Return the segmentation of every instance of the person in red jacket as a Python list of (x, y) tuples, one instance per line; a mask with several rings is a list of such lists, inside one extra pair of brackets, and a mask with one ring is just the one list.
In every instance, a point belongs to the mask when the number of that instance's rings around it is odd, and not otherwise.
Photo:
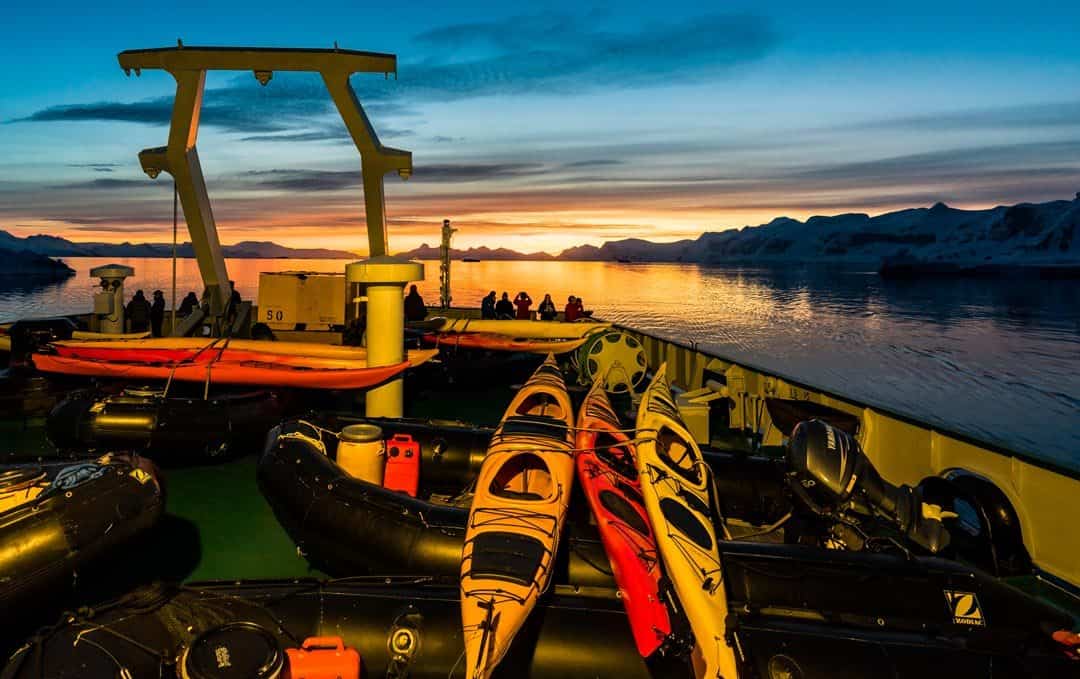
[(531, 299), (525, 291), (521, 291), (514, 300), (514, 303), (516, 307), (516, 318), (520, 320), (530, 320), (530, 316), (529, 309), (532, 303)]
[(576, 314), (578, 318), (591, 317), (592, 311), (586, 311), (584, 308), (583, 298), (579, 297), (575, 297)]
[(572, 295), (568, 297), (568, 301), (564, 309), (564, 315), (565, 321), (570, 322), (577, 320), (580, 316), (580, 307), (578, 306), (576, 297)]

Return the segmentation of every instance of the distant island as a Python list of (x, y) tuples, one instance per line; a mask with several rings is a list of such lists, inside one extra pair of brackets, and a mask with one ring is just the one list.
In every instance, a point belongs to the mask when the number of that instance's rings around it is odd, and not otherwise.
[(43, 255), (23, 250), (0, 247), (0, 259), (4, 260), (4, 264), (0, 269), (0, 278), (20, 277), (33, 279), (37, 281), (50, 281), (64, 279), (75, 274), (75, 270), (62, 261)]
[[(872, 267), (885, 275), (902, 276), (939, 275), (993, 275), (1020, 270), (1080, 278), (1080, 193), (1075, 199), (1001, 206), (982, 210), (961, 210), (939, 203), (927, 208), (912, 208), (875, 216), (858, 213), (810, 217), (805, 222), (781, 216), (766, 224), (705, 233), (697, 238), (661, 243), (634, 238), (568, 248), (556, 256), (543, 252), (520, 253), (509, 249), (483, 247), (451, 250), (452, 259), (476, 261), (604, 261), (626, 263), (673, 262), (707, 264), (850, 264)], [(172, 257), (171, 244), (81, 243), (43, 234), (21, 238), (0, 230), (0, 250), (56, 257)], [(351, 259), (359, 255), (344, 250), (290, 248), (266, 241), (246, 241), (222, 247), (229, 258), (314, 258)], [(426, 245), (398, 254), (409, 259), (439, 259), (439, 248)], [(193, 257), (190, 242), (178, 247), (180, 257)]]
[[(505, 249), (474, 248), (451, 251), (454, 259), (600, 261), (644, 263), (651, 262), (679, 262), (709, 264), (816, 263), (831, 264), (855, 264), (880, 269), (884, 274), (909, 275), (993, 274), (1025, 268), (1072, 276), (1080, 275), (1080, 194), (1074, 199), (1035, 204), (1027, 203), (980, 210), (961, 210), (939, 203), (927, 208), (906, 209), (872, 217), (859, 213), (812, 217), (804, 221), (782, 217), (762, 225), (705, 233), (697, 238), (665, 243), (628, 239), (568, 248), (555, 257), (546, 253), (519, 253)], [(438, 249), (424, 245), (402, 256), (425, 259), (438, 258)]]
[[(23, 252), (52, 257), (121, 257), (144, 258), (172, 258), (172, 243), (147, 243), (139, 244), (125, 243), (75, 242), (60, 237), (45, 235), (33, 235), (22, 239), (0, 229), (0, 249), (16, 252)], [(349, 251), (320, 248), (291, 248), (267, 241), (243, 241), (235, 244), (222, 246), (225, 256), (231, 258), (258, 258), (262, 259), (283, 258), (306, 259), (356, 259), (357, 254)], [(186, 242), (177, 245), (177, 256), (183, 258), (194, 258), (192, 243)]]

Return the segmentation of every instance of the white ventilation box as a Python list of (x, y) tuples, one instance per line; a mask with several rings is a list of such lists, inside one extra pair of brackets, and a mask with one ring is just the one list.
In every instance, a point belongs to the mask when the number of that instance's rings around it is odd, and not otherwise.
[(286, 271), (286, 272), (260, 272), (256, 322), (266, 323), (273, 330), (327, 330), (345, 324), (345, 282), (344, 273)]

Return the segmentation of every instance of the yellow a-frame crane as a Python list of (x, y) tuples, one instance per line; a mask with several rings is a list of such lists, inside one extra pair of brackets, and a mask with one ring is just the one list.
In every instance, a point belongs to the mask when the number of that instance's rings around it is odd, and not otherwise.
[(202, 278), (210, 294), (211, 316), (220, 317), (229, 300), (228, 274), (196, 148), (206, 74), (210, 70), (251, 70), (259, 84), (267, 85), (275, 71), (316, 72), (320, 74), (360, 154), (370, 257), (382, 257), (388, 254), (383, 177), (391, 171), (406, 179), (413, 173), (411, 152), (383, 146), (350, 84), (349, 77), (356, 72), (396, 74), (396, 56), (388, 54), (339, 49), (256, 48), (242, 47), (187, 47), (178, 42), (178, 47), (123, 51), (117, 57), (126, 74), (158, 68), (169, 72), (177, 83), (167, 146), (143, 150), (138, 155), (144, 171), (153, 178), (163, 171), (173, 175)]

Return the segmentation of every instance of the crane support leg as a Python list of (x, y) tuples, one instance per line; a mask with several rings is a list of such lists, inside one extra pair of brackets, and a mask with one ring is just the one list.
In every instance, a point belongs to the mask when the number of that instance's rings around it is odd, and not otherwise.
[(201, 276), (208, 291), (212, 316), (217, 317), (223, 313), (230, 294), (226, 265), (196, 147), (205, 80), (206, 70), (182, 70), (172, 72), (177, 84), (167, 148), (147, 149), (138, 155), (145, 171), (153, 177), (163, 170), (174, 177)]
[(342, 71), (323, 71), (322, 76), (325, 84), (361, 157), (361, 166), (370, 257), (388, 256), (388, 246), (385, 204), (384, 176), (392, 171), (407, 179), (412, 173), (412, 157), (410, 152), (383, 146), (349, 82), (349, 73)]

